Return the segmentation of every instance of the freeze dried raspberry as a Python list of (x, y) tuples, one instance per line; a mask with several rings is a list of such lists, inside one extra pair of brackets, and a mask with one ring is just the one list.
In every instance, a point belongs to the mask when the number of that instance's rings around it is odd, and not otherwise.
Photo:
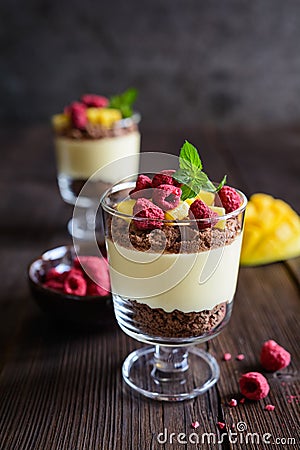
[(199, 230), (200, 230), (214, 226), (218, 221), (218, 214), (210, 209), (202, 200), (198, 199), (197, 198), (190, 206), (189, 211), (189, 215), (190, 219), (194, 220), (195, 219), (209, 219), (207, 220), (199, 220), (197, 223)]
[(78, 102), (74, 102), (70, 105), (70, 109), (69, 109), (73, 126), (76, 128), (80, 129), (84, 129), (87, 123), (87, 121), (86, 106), (82, 103)]
[(58, 282), (63, 282), (66, 277), (68, 272), (67, 271), (61, 272), (59, 272), (55, 269), (57, 268), (52, 268), (46, 273), (45, 277), (46, 281), (51, 280), (55, 280)]
[(221, 422), (217, 422), (217, 424), (220, 430), (224, 429), (226, 425), (225, 423)]
[(231, 360), (232, 356), (231, 353), (226, 352), (225, 354), (224, 352), (223, 359), (224, 361), (228, 361)]
[(282, 369), (286, 367), (290, 364), (291, 356), (289, 352), (287, 351), (273, 340), (269, 340), (264, 343), (261, 350), (260, 361), (262, 366), (268, 371), (274, 372), (278, 370)]
[(133, 209), (133, 213), (136, 218), (143, 218), (148, 220), (133, 220), (135, 225), (137, 229), (144, 230), (150, 229), (161, 228), (163, 223), (162, 221), (164, 218), (164, 212), (160, 208), (150, 201), (145, 198), (139, 198), (136, 202)]
[(152, 187), (155, 188), (163, 184), (173, 185), (177, 187), (181, 187), (181, 184), (176, 181), (172, 176), (175, 172), (175, 170), (164, 170), (160, 172), (156, 174), (155, 174), (152, 180)]
[(239, 354), (236, 356), (236, 360), (241, 361), (245, 359), (245, 355), (243, 354)]
[(74, 267), (83, 270), (83, 274), (87, 283), (87, 295), (108, 295), (110, 288), (110, 282), (107, 263), (106, 259), (95, 256), (79, 256), (74, 259)]
[(59, 281), (54, 279), (50, 279), (46, 281), (45, 280), (44, 286), (50, 289), (52, 289), (56, 291), (63, 292), (64, 288), (64, 285), (62, 281)]
[(135, 188), (131, 191), (129, 193), (130, 197), (134, 199), (137, 199), (142, 197), (145, 198), (151, 198), (152, 196), (152, 188), (151, 190), (152, 183), (151, 179), (148, 176), (144, 175), (139, 175), (137, 179)]
[(99, 108), (103, 107), (107, 107), (109, 103), (109, 101), (106, 97), (93, 94), (86, 94), (81, 97), (81, 100), (86, 106), (91, 107), (99, 107)]
[(257, 372), (249, 372), (242, 375), (239, 381), (240, 389), (243, 396), (251, 400), (259, 400), (267, 396), (269, 392), (269, 385), (265, 377), (261, 374)]
[(64, 293), (69, 294), (81, 296), (85, 296), (86, 294), (87, 289), (87, 285), (86, 281), (82, 275), (80, 274), (78, 270), (71, 269), (68, 274), (64, 282)]
[(241, 199), (238, 193), (232, 188), (228, 186), (224, 186), (218, 193), (219, 197), (226, 212), (227, 213), (234, 211), (239, 208), (239, 207), (241, 203)]
[(155, 204), (160, 207), (163, 211), (171, 210), (178, 206), (182, 192), (180, 188), (173, 185), (165, 184), (161, 184), (157, 188), (153, 190), (152, 199)]
[(197, 429), (200, 425), (198, 421), (195, 421), (191, 423), (191, 426), (195, 429)]
[(274, 407), (276, 406), (270, 404), (266, 405), (264, 409), (268, 411), (272, 411), (276, 408)]
[(231, 399), (228, 403), (229, 406), (232, 407), (236, 407), (237, 405), (237, 400), (235, 399)]

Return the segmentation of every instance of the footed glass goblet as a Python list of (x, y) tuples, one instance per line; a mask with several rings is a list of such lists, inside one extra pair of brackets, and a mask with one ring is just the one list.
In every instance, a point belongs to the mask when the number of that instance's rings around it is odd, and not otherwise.
[[(206, 391), (215, 384), (219, 376), (219, 367), (214, 357), (196, 346), (218, 335), (229, 321), (237, 282), (243, 227), (243, 218), (247, 200), (243, 193), (236, 190), (240, 198), (240, 207), (234, 211), (224, 215), (207, 219), (194, 219), (188, 214), (184, 219), (176, 220), (165, 214), (165, 218), (139, 217), (133, 209), (135, 202), (128, 194), (135, 188), (135, 180), (131, 178), (111, 187), (104, 195), (101, 200), (115, 314), (120, 328), (130, 336), (149, 345), (133, 352), (125, 360), (122, 370), (124, 381), (136, 391), (150, 398), (165, 401), (178, 401), (190, 399)], [(147, 199), (153, 194), (152, 190), (144, 195)]]

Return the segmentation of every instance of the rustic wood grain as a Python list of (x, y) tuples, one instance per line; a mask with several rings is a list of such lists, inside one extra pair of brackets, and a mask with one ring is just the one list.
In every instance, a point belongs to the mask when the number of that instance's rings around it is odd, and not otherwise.
[[(261, 438), (264, 433), (270, 433), (273, 437), (296, 437), (296, 445), (276, 445), (275, 448), (299, 448), (299, 402), (290, 396), (300, 395), (299, 362), (299, 331), (300, 309), (299, 286), (299, 259), (262, 267), (241, 269), (233, 314), (230, 324), (217, 338), (202, 347), (211, 350), (221, 365), (221, 378), (217, 385), (204, 395), (189, 402), (170, 404), (151, 401), (134, 394), (122, 382), (121, 365), (126, 355), (141, 345), (125, 335), (116, 324), (101, 329), (79, 330), (55, 324), (42, 314), (32, 300), (27, 285), (26, 273), (28, 262), (48, 248), (70, 242), (65, 226), (72, 210), (60, 199), (55, 180), (55, 169), (49, 130), (42, 127), (2, 131), (3, 157), (0, 169), (0, 186), (3, 200), (0, 204), (1, 285), (0, 316), (0, 448), (6, 450), (73, 449), (141, 449), (246, 448), (245, 442), (231, 444), (225, 434), (234, 423), (245, 422), (248, 432), (257, 432)], [(297, 130), (261, 130), (226, 132), (217, 132), (213, 127), (208, 129), (164, 130), (144, 130), (143, 151), (164, 151), (177, 154), (185, 138), (199, 147), (207, 172), (218, 181), (226, 173), (230, 174), (229, 183), (239, 185), (248, 195), (259, 190), (270, 193), (289, 201), (299, 213), (299, 135)], [(238, 380), (240, 374), (249, 370), (261, 370), (258, 356), (262, 341), (274, 338), (292, 353), (292, 363), (288, 368), (275, 374), (266, 374), (271, 387), (270, 395), (261, 402), (248, 402), (235, 408), (228, 407), (227, 402), (233, 397), (239, 399)], [(169, 433), (213, 433), (224, 442), (215, 445), (171, 444), (159, 445), (156, 436), (166, 428)], [(271, 402), (277, 408), (272, 412), (264, 411), (264, 405)], [(233, 353), (232, 361), (222, 361), (223, 352)], [(270, 448), (269, 444), (250, 444), (247, 448)], [(193, 420), (199, 420), (200, 426), (196, 431), (190, 426)], [(227, 423), (222, 433), (217, 425), (218, 420)], [(239, 353), (245, 353), (245, 359), (239, 362), (234, 358)]]

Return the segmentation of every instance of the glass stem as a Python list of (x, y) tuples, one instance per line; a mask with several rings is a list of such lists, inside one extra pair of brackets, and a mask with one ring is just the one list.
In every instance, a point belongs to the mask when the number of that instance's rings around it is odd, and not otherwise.
[(188, 350), (184, 347), (169, 347), (161, 345), (156, 345), (153, 360), (153, 366), (152, 376), (158, 381), (168, 381), (177, 379), (181, 377), (182, 373), (188, 369)]

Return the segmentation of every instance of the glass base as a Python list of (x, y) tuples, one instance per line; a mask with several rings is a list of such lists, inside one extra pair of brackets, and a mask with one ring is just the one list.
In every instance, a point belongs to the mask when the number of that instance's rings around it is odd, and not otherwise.
[(69, 220), (67, 227), (70, 234), (73, 238), (80, 240), (92, 242), (96, 240), (100, 244), (104, 244), (104, 234), (103, 227), (101, 221), (95, 225), (95, 214), (92, 210), (90, 218), (88, 216), (88, 211), (84, 214), (78, 215)]
[(202, 394), (212, 387), (217, 381), (219, 377), (219, 367), (215, 358), (208, 353), (196, 347), (183, 348), (181, 347), (168, 347), (156, 345), (155, 347), (147, 347), (139, 349), (131, 353), (123, 363), (122, 372), (124, 380), (132, 389), (149, 398), (157, 400), (168, 401), (179, 401), (188, 400)]

